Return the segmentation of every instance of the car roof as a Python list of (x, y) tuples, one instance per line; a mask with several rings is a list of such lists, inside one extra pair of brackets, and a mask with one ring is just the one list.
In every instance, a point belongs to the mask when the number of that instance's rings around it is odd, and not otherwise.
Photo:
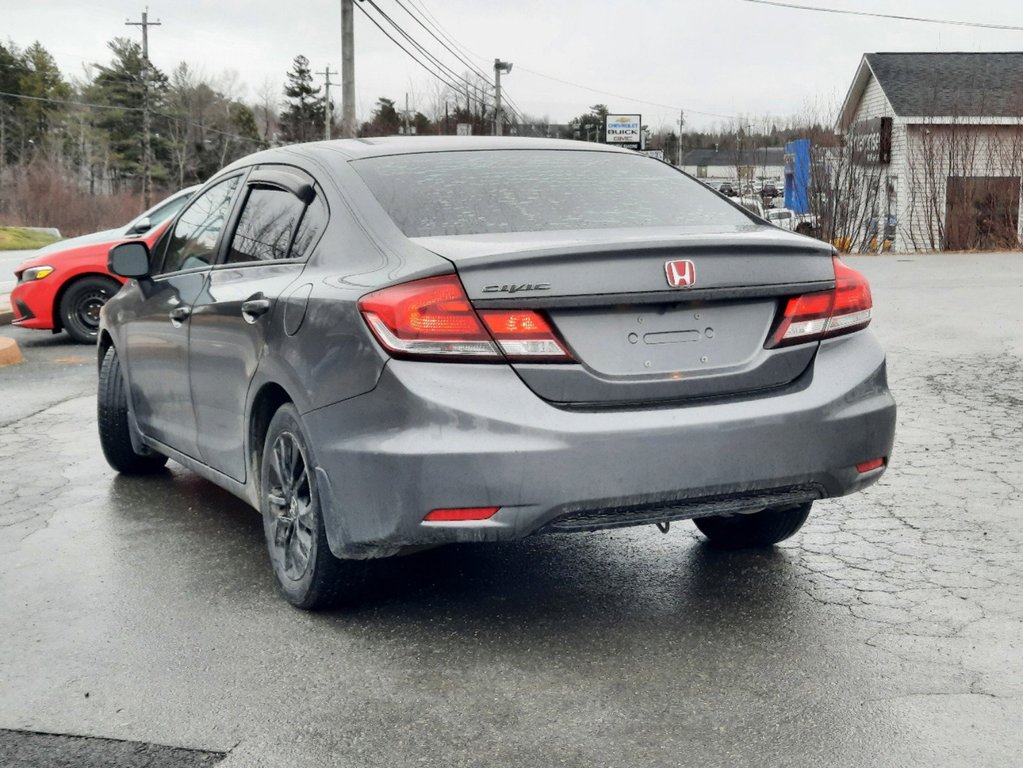
[(433, 136), (393, 137), (333, 140), (290, 145), (262, 151), (238, 160), (229, 167), (250, 165), (263, 162), (286, 162), (290, 158), (301, 157), (310, 159), (342, 156), (346, 159), (353, 160), (375, 157), (436, 152), (497, 150), (549, 150), (602, 152), (643, 156), (628, 150), (599, 143), (560, 139), (474, 136)]

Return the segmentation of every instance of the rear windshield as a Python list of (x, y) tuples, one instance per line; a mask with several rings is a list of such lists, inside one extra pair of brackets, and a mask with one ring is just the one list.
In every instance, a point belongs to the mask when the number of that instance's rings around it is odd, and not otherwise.
[(412, 154), (360, 159), (351, 164), (392, 219), (407, 237), (655, 226), (725, 226), (750, 225), (750, 219), (696, 181), (661, 162), (639, 155), (567, 150), (490, 150)]

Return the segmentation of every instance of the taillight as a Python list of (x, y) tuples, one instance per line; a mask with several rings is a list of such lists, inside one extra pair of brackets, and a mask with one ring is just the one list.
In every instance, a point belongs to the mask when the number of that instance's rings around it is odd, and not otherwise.
[(512, 358), (565, 359), (569, 357), (545, 319), (537, 313), (529, 310), (481, 310), (479, 314), (504, 354)]
[(831, 291), (809, 294), (789, 299), (785, 307), (781, 321), (765, 346), (771, 348), (844, 334), (866, 327), (871, 321), (872, 300), (869, 284), (864, 276), (833, 257), (836, 285)]
[(478, 313), (472, 307), (456, 275), (445, 275), (392, 286), (364, 296), (357, 304), (365, 320), (380, 343), (392, 354), (411, 357), (442, 357), (448, 360), (462, 358), (478, 362), (511, 359), (528, 359), (569, 361), (570, 357), (542, 316), (530, 310), (484, 310)]

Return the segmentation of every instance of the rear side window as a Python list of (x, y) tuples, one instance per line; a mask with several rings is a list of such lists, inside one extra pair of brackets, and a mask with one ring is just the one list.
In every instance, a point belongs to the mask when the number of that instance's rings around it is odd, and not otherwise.
[(665, 164), (640, 155), (568, 150), (490, 150), (442, 152), (376, 157), (350, 162), (398, 227), (408, 237), (516, 232), (656, 226), (735, 226), (752, 224), (749, 218), (696, 182)]
[(233, 237), (227, 259), (228, 263), (278, 260), (288, 258), (292, 239), (302, 217), (304, 206), (301, 200), (288, 191), (272, 188), (255, 187), (250, 190)]
[(328, 219), (328, 211), (321, 192), (316, 197), (308, 207), (303, 216), (292, 246), (292, 257), (303, 259), (307, 258), (312, 248), (316, 243), (326, 226)]

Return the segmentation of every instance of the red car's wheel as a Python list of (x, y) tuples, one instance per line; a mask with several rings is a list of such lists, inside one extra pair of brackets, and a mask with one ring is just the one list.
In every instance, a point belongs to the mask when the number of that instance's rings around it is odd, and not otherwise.
[(76, 280), (66, 288), (60, 302), (60, 315), (64, 329), (73, 340), (79, 343), (94, 344), (97, 340), (101, 307), (122, 287), (116, 280), (99, 276), (87, 276)]

